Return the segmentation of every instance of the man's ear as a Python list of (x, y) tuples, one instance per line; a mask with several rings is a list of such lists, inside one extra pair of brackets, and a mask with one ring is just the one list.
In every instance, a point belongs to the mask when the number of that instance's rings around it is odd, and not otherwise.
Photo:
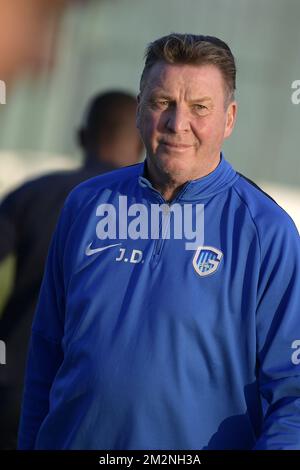
[(236, 101), (232, 101), (228, 106), (226, 113), (226, 122), (224, 136), (225, 139), (229, 137), (231, 134), (233, 130), (236, 121), (237, 109), (237, 103)]

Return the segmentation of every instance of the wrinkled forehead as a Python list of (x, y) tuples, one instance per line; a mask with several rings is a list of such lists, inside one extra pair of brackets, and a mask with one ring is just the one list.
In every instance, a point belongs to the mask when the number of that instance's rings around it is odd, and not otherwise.
[(225, 89), (225, 83), (221, 72), (218, 67), (212, 64), (202, 64), (198, 65), (190, 64), (170, 64), (160, 61), (153, 65), (146, 73), (143, 84), (142, 93), (145, 97), (157, 94), (167, 94), (175, 98), (179, 95), (194, 99), (201, 95), (211, 96), (213, 98), (218, 96), (224, 99)]

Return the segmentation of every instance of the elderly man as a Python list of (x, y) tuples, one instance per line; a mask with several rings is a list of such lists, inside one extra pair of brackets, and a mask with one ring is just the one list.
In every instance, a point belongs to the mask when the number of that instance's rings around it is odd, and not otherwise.
[(141, 78), (137, 123), (146, 148), (146, 162), (98, 177), (78, 186), (68, 197), (52, 242), (33, 328), (20, 432), (20, 449), (300, 449), (299, 395), (300, 347), (299, 314), (300, 292), (300, 258), (299, 235), (292, 221), (282, 209), (256, 186), (234, 171), (221, 152), (222, 143), (232, 132), (236, 118), (235, 85), (235, 62), (229, 47), (221, 40), (208, 36), (172, 34), (154, 41), (147, 49), (145, 67)]

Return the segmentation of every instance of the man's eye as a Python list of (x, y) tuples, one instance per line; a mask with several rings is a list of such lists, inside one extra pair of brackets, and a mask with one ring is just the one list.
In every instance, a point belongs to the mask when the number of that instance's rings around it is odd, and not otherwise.
[(153, 101), (152, 99), (152, 104), (154, 107), (163, 108), (168, 106), (169, 105), (169, 101), (168, 100), (158, 99), (154, 99)]
[(158, 100), (156, 103), (160, 106), (168, 106), (169, 102), (168, 100)]
[(202, 110), (206, 110), (207, 108), (207, 107), (201, 104), (195, 104), (194, 107), (196, 109)]
[(192, 106), (194, 110), (199, 116), (204, 116), (208, 114), (209, 110), (210, 109), (206, 106), (201, 104), (196, 104)]

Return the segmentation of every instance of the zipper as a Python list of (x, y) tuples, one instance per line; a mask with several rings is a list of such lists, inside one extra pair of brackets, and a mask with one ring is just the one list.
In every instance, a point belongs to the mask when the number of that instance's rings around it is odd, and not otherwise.
[(170, 220), (171, 206), (177, 202), (182, 196), (186, 190), (190, 182), (187, 182), (181, 190), (173, 200), (168, 203), (163, 197), (156, 189), (152, 188), (158, 195), (161, 201), (160, 205), (165, 204), (165, 209), (164, 216), (160, 218), (159, 227), (159, 238), (156, 239), (154, 243), (153, 253), (151, 258), (152, 266), (156, 266), (160, 260), (165, 240), (165, 236), (169, 226)]

